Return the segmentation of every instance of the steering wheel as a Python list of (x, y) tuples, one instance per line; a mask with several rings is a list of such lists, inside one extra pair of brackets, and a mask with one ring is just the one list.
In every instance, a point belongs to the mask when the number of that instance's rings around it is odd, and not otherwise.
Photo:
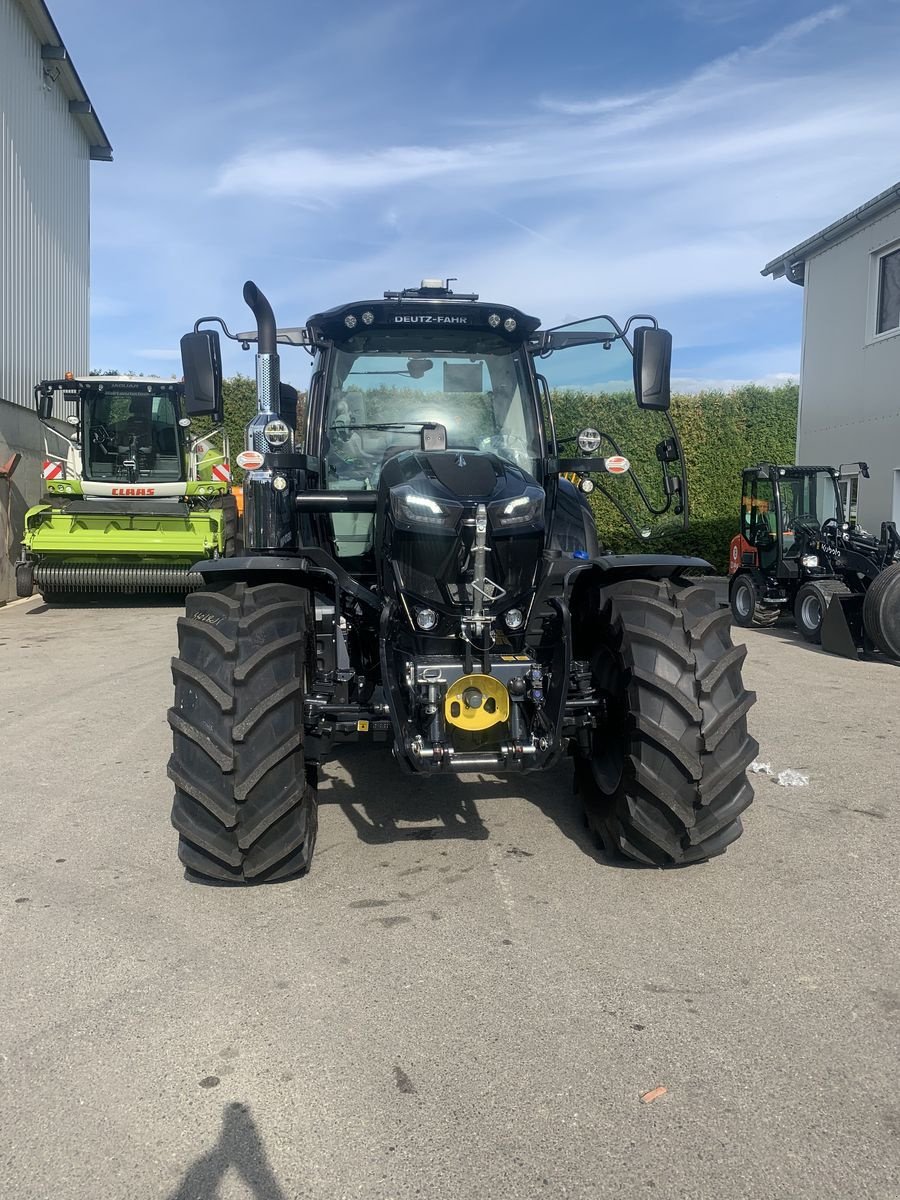
[(833, 532), (834, 536), (836, 537), (839, 531), (838, 519), (831, 517), (822, 522), (820, 531), (823, 536), (826, 535), (826, 531), (830, 533)]
[(501, 433), (482, 438), (478, 447), (482, 451), (492, 452), (518, 466), (522, 466), (531, 460), (527, 444), (524, 438), (514, 434)]
[(92, 443), (104, 450), (109, 451), (116, 445), (111, 432), (106, 425), (95, 425), (92, 430), (91, 439)]

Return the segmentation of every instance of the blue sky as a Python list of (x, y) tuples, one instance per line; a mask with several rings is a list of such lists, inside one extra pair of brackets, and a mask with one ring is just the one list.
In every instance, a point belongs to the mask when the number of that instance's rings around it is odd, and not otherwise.
[[(900, 179), (900, 2), (860, 0), (829, 6), (768, 0), (650, 0), (639, 7), (598, 0), (341, 0), (337, 3), (216, 0), (50, 0), (50, 8), (115, 149), (115, 163), (92, 165), (92, 364), (151, 373), (178, 373), (177, 340), (198, 316), (218, 312), (235, 329), (250, 325), (240, 294), (244, 279), (253, 278), (271, 298), (280, 324), (301, 324), (313, 311), (435, 276), (458, 276), (458, 288), (519, 306), (552, 324), (600, 313), (654, 312), (675, 336), (674, 373), (682, 387), (782, 378), (798, 371), (802, 290), (758, 275), (765, 262)], [(306, 355), (286, 350), (282, 374), (301, 386), (307, 377)], [(252, 360), (229, 346), (226, 368), (252, 370)]]

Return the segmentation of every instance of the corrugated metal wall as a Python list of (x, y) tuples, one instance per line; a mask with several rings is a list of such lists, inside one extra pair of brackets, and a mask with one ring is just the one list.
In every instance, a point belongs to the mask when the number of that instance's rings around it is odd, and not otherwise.
[(89, 145), (81, 128), (68, 111), (68, 99), (43, 73), (46, 66), (52, 73), (55, 63), (42, 61), (40, 43), (15, 0), (0, 0), (0, 397), (19, 404), (31, 404), (31, 389), (42, 378), (59, 377), (67, 370), (86, 374), (89, 362)]

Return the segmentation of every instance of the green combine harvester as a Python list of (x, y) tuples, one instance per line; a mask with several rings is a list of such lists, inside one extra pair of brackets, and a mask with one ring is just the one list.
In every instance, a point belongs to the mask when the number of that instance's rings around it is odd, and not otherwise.
[[(190, 568), (200, 560), (234, 555), (237, 532), (237, 506), (231, 490), (230, 455), (221, 409), (186, 402), (183, 384), (154, 378), (98, 376), (76, 378), (68, 375), (64, 379), (41, 381), (34, 393), (39, 416), (45, 428), (44, 483), (46, 491), (42, 502), (25, 513), (22, 556), (16, 567), (17, 595), (27, 597), (37, 588), (47, 603), (76, 592), (129, 593), (188, 592), (203, 582)], [(202, 434), (193, 432), (194, 418), (207, 418)], [(54, 420), (54, 403), (61, 401)]]

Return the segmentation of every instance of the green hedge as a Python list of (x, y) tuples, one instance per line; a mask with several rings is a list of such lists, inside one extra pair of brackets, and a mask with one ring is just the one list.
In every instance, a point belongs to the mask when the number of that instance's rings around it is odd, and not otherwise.
[[(683, 444), (687, 470), (691, 520), (689, 530), (664, 534), (647, 542), (636, 538), (618, 512), (599, 495), (591, 498), (602, 540), (616, 552), (652, 551), (696, 555), (708, 559), (718, 571), (726, 571), (729, 542), (738, 530), (742, 468), (760, 461), (794, 462), (799, 387), (795, 383), (775, 387), (746, 385), (730, 392), (712, 391), (673, 396), (671, 413)], [(562, 437), (590, 424), (604, 430), (604, 416), (623, 452), (638, 468), (641, 478), (658, 479), (658, 466), (653, 460), (653, 447), (661, 434), (660, 418), (640, 413), (629, 396), (610, 397), (584, 392), (556, 391), (552, 397), (558, 434)]]
[[(636, 538), (618, 512), (598, 495), (591, 498), (603, 542), (616, 552), (652, 551), (695, 555), (711, 562), (717, 570), (726, 571), (729, 542), (738, 530), (741, 469), (758, 461), (794, 462), (798, 393), (796, 383), (772, 388), (749, 384), (729, 392), (715, 391), (673, 396), (671, 413), (684, 448), (688, 477), (691, 518), (689, 530), (669, 533), (646, 542)], [(641, 478), (659, 479), (654, 447), (663, 431), (660, 416), (638, 411), (632, 397), (560, 390), (553, 393), (553, 407), (558, 434), (565, 437), (589, 425), (608, 429), (640, 472)], [(244, 477), (234, 461), (244, 444), (244, 429), (256, 410), (255, 381), (238, 374), (224, 381), (225, 420), (231, 443), (235, 483)]]

